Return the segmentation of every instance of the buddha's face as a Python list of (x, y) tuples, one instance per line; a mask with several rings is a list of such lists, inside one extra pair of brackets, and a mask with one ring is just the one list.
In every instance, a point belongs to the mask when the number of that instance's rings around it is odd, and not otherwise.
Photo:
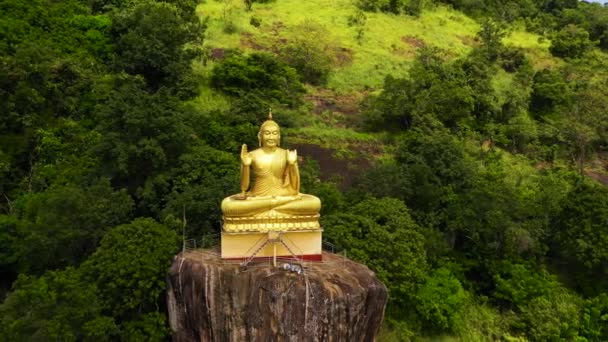
[(280, 142), (280, 133), (278, 125), (265, 125), (260, 131), (260, 135), (261, 145), (264, 147), (275, 147), (279, 146)]

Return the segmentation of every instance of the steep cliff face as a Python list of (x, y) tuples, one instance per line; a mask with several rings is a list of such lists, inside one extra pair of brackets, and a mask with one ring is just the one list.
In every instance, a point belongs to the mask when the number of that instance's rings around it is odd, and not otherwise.
[(382, 321), (387, 298), (387, 289), (367, 267), (336, 255), (328, 253), (323, 254), (324, 263), (307, 264), (302, 274), (264, 264), (241, 268), (238, 264), (223, 262), (216, 253), (189, 252), (179, 253), (170, 269), (168, 277), (168, 304), (171, 327), (173, 331), (173, 341), (363, 341), (373, 341)]

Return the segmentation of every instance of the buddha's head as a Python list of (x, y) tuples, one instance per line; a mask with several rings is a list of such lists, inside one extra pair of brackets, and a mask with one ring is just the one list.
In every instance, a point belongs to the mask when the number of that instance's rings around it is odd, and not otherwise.
[(260, 147), (276, 147), (280, 146), (280, 130), (279, 126), (276, 122), (272, 120), (272, 114), (270, 111), (268, 118), (260, 127), (258, 134), (258, 139)]

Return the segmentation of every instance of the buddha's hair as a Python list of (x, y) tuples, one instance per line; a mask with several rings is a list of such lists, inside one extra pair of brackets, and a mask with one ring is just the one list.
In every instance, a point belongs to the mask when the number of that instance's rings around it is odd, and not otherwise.
[(277, 142), (277, 146), (280, 146), (280, 140), (281, 142), (280, 135), (280, 127), (276, 122), (271, 119), (267, 120), (261, 125), (257, 136), (258, 136), (258, 144), (261, 148), (262, 144), (262, 137), (261, 137), (263, 129), (269, 126), (274, 126), (278, 129), (279, 133), (279, 137)]
[(277, 127), (279, 130), (280, 132), (280, 126), (274, 120), (270, 119), (262, 123), (262, 125), (260, 127), (259, 132), (261, 132), (265, 127), (273, 125)]

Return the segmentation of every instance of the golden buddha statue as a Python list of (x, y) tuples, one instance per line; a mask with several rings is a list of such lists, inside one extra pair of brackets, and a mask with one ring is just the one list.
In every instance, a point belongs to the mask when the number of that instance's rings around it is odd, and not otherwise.
[[(321, 203), (318, 197), (300, 193), (300, 178), (297, 160), (297, 150), (280, 149), (280, 129), (277, 123), (272, 120), (272, 113), (269, 113), (268, 119), (262, 124), (258, 133), (259, 148), (249, 152), (245, 143), (241, 149), (241, 193), (227, 197), (222, 202), (221, 207), (224, 221), (223, 230), (227, 232), (258, 231), (315, 230), (321, 229), (318, 222)], [(250, 190), (250, 173), (252, 167), (256, 178)]]

